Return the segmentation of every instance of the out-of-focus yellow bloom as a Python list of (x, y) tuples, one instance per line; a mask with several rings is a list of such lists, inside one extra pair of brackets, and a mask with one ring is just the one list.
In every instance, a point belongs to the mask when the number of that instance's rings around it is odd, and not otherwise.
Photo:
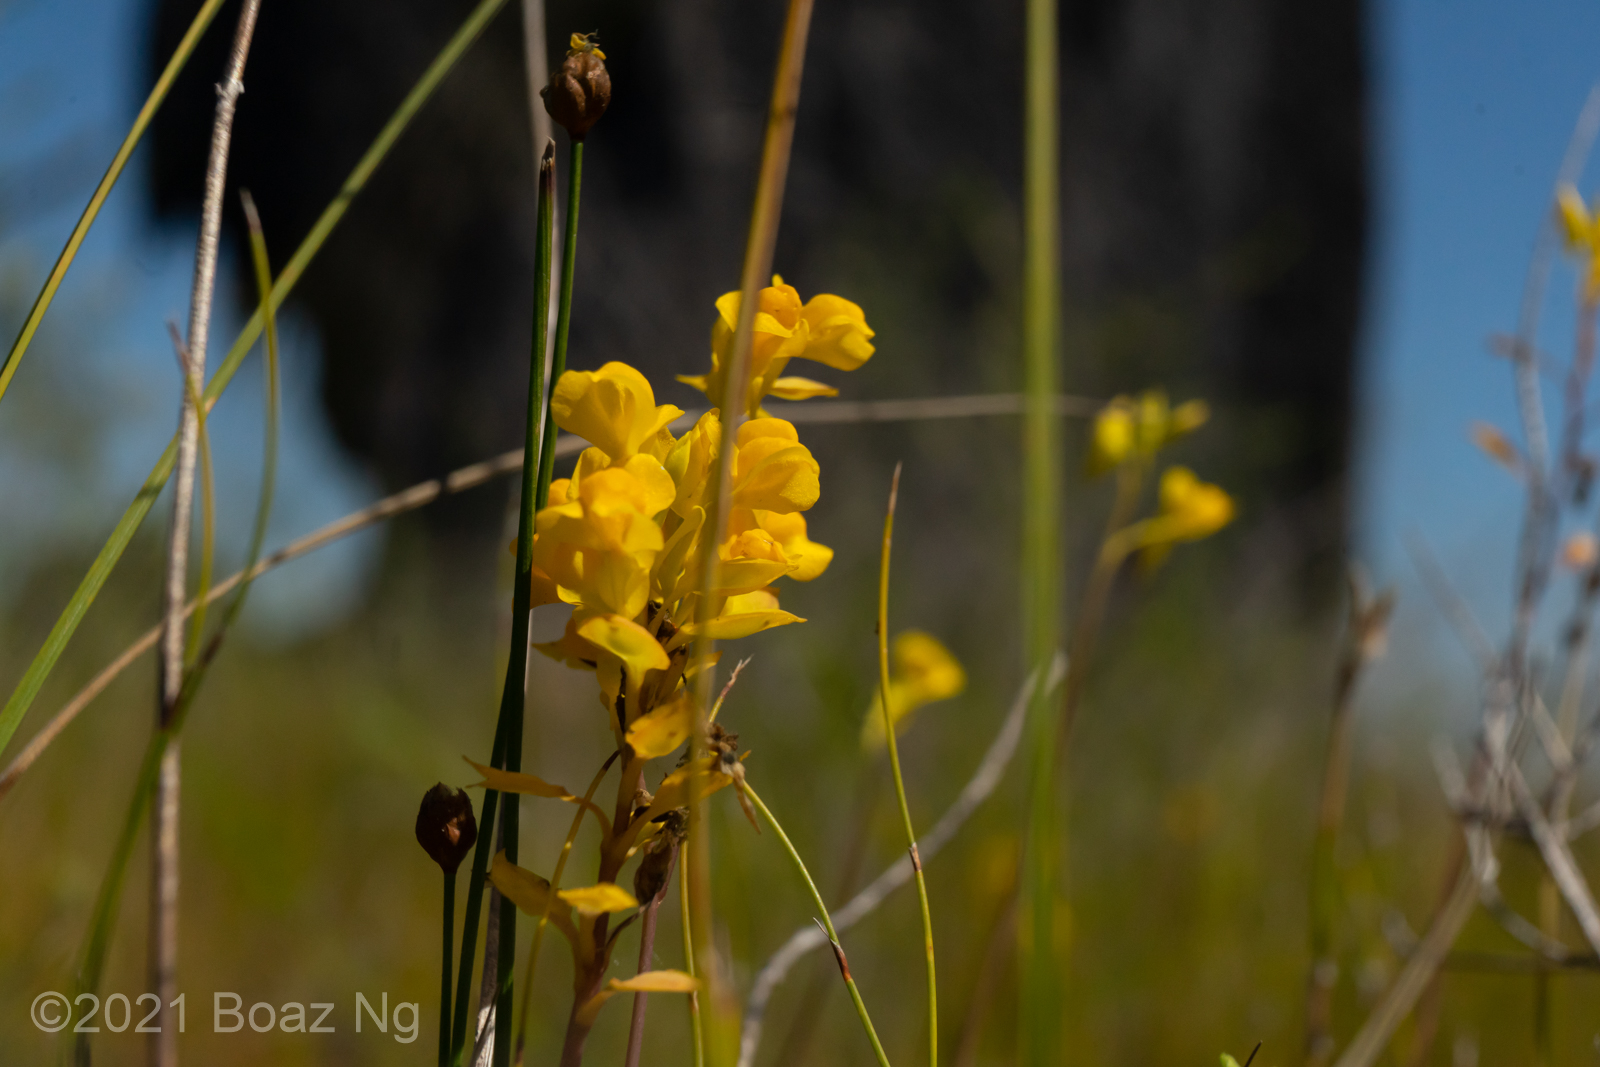
[(600, 883), (593, 886), (558, 891), (557, 896), (581, 915), (588, 917), (636, 908), (639, 904), (632, 894), (623, 888), (612, 883)]
[(1233, 499), (1218, 486), (1200, 481), (1187, 467), (1175, 466), (1167, 469), (1162, 475), (1159, 488), (1159, 510), (1155, 516), (1131, 527), (1125, 532), (1132, 535), (1130, 546), (1143, 550), (1142, 562), (1149, 568), (1159, 566), (1177, 543), (1199, 540), (1214, 534), (1232, 521), (1235, 511)]
[(1572, 185), (1562, 185), (1557, 191), (1557, 203), (1567, 249), (1584, 260), (1584, 290), (1586, 300), (1600, 299), (1600, 215), (1590, 210), (1577, 190)]
[[(744, 403), (746, 415), (757, 416), (762, 401), (768, 394), (791, 400), (837, 395), (837, 389), (802, 377), (785, 377), (783, 373), (792, 358), (804, 358), (843, 371), (854, 370), (873, 355), (872, 331), (860, 306), (832, 294), (820, 294), (802, 304), (797, 291), (774, 274), (773, 285), (761, 290), (754, 324), (748, 388)], [(719, 315), (712, 332), (712, 371), (706, 376), (679, 376), (679, 380), (702, 391), (714, 403), (720, 403), (731, 358), (742, 295), (736, 291), (724, 294), (716, 303)]]
[[(890, 683), (890, 715), (898, 735), (908, 724), (910, 715), (922, 706), (959, 695), (966, 687), (966, 674), (960, 663), (936, 637), (921, 631), (904, 631), (896, 637), (891, 648), (892, 668)], [(862, 745), (870, 750), (882, 747), (886, 740), (883, 721), (882, 692), (876, 694), (863, 724)]]
[(1209, 419), (1209, 406), (1202, 400), (1191, 400), (1172, 408), (1164, 391), (1150, 389), (1136, 399), (1125, 396), (1116, 396), (1098, 414), (1092, 427), (1090, 449), (1086, 466), (1089, 476), (1097, 476), (1131, 461), (1149, 462), (1162, 447), (1200, 427)]

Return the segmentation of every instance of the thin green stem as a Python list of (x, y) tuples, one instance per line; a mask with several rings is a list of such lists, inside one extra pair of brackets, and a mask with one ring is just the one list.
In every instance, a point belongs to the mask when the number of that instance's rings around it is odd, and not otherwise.
[[(495, 824), (499, 792), (486, 788), (477, 824), (484, 829), (478, 835), (469, 879), (467, 901), (464, 913), (454, 1010), (452, 1019), (451, 1064), (460, 1067), (466, 1046), (468, 1024), (471, 1014), (469, 1000), (474, 959), (489, 855), (494, 835), (491, 829)], [(498, 724), (491, 752), (491, 765), (498, 767), (503, 763), (508, 725), (502, 720)]]
[[(176, 434), (114, 529), (0, 713), (0, 751), (5, 749), (83, 618), (149, 512), (174, 467), (177, 450)], [(278, 309), (411, 120), (506, 0), (482, 0), (407, 95), (294, 254), (273, 286), (270, 309)], [(221, 395), (263, 329), (264, 317), (260, 308), (245, 325), (203, 394), (209, 405)]]
[(222, 4), (224, 0), (206, 0), (194, 18), (155, 84), (75, 226), (29, 313), (0, 371), (0, 399), (4, 396), (40, 324), (90, 228), (148, 126), (159, 109), (172, 85)]
[[(692, 977), (696, 977), (695, 955), (691, 920), (688, 873), (687, 863), (678, 864), (681, 929), (686, 972)], [(691, 991), (687, 996), (694, 1056), (694, 1067), (704, 1067), (704, 1029), (698, 991)]]
[[(1057, 0), (1027, 0), (1025, 59), (1025, 231), (1023, 354), (1025, 386), (1022, 587), (1025, 667), (1045, 671), (1058, 646), (1061, 621), (1060, 451), (1059, 426), (1051, 407), (1059, 388), (1060, 321)], [(1019, 953), (1021, 966), (1019, 1063), (1026, 1067), (1055, 1067), (1061, 1005), (1057, 990), (1053, 924), (1060, 842), (1057, 827), (1057, 713), (1045, 686), (1039, 686), (1029, 710), (1028, 743), (1032, 755), (1024, 861)]]
[[(514, 600), (515, 617), (523, 620), (521, 689), (525, 689), (528, 600), (528, 586), (531, 579), (531, 549), (536, 515), (548, 501), (549, 475), (554, 459), (553, 421), (548, 407), (553, 383), (544, 381), (544, 361), (547, 348), (552, 266), (553, 217), (555, 192), (554, 143), (548, 142), (541, 158), (538, 174), (533, 337), (530, 352), (530, 391), (526, 446), (522, 474), (524, 507), (519, 520), (516, 584), (521, 601)], [(521, 1063), (534, 969), (548, 918), (549, 899), (539, 921), (528, 960), (519, 1025), (516, 1032), (515, 1061)], [(508, 977), (514, 966), (514, 935), (508, 950), (503, 932), (501, 974)], [(580, 806), (557, 868), (558, 876), (581, 822), (584, 806)], [(511, 1030), (509, 977), (502, 1001), (506, 1036)], [(510, 843), (515, 821), (509, 823), (505, 840)], [(514, 915), (515, 907), (503, 899), (502, 908), (509, 906)], [(508, 851), (507, 858), (515, 863), (515, 851)], [(508, 801), (507, 816), (512, 815), (512, 802)], [(505, 914), (502, 910), (502, 932), (505, 928)], [(513, 681), (508, 672), (508, 691)], [(595, 778), (596, 786), (605, 768)]]
[[(544, 376), (544, 357), (547, 350), (554, 178), (553, 151), (546, 150), (538, 175), (535, 285), (525, 439), (512, 610), (511, 644), (499, 717), (506, 725), (505, 770), (520, 772), (525, 709), (532, 560), (535, 516), (548, 494), (542, 451), (554, 451), (549, 431), (554, 428), (547, 411), (548, 393)], [(508, 1067), (511, 1061), (517, 916), (516, 904), (508, 897), (501, 897), (497, 962), (497, 1032), (493, 1058), (495, 1067)], [(520, 796), (506, 793), (501, 817), (502, 847), (510, 864), (518, 861)], [(563, 314), (571, 294), (563, 279)], [(575, 239), (575, 220), (569, 227), (569, 238)], [(543, 442), (540, 433), (542, 415), (545, 432)]]
[(889, 1063), (858, 988), (851, 974), (829, 912), (802, 858), (770, 810), (747, 783), (741, 788), (773, 829), (804, 882), (812, 897), (830, 941), (856, 1011), (871, 1044), (880, 1067), (889, 1067)]
[(880, 692), (887, 746), (898, 803), (918, 890), (925, 949), (929, 1022), (929, 1067), (937, 1067), (938, 1047), (938, 1013), (934, 937), (926, 885), (909, 810), (897, 745), (895, 724), (890, 705), (891, 696), (888, 631), (888, 613), (890, 566), (894, 523), (902, 465), (897, 463), (892, 482), (882, 537), (877, 623), (877, 634)]
[(442, 953), (440, 1015), (438, 1050), (438, 1067), (448, 1067), (449, 1062), (451, 1023), (452, 964), (456, 878), (456, 870), (443, 871)]
[[(550, 381), (551, 393), (565, 370), (570, 328), (583, 164), (583, 141), (572, 141), (569, 154), (569, 184), (565, 220), (556, 329)], [(547, 504), (549, 488), (553, 474), (557, 428), (547, 409), (544, 424), (544, 444), (539, 472), (538, 504), (541, 509)]]

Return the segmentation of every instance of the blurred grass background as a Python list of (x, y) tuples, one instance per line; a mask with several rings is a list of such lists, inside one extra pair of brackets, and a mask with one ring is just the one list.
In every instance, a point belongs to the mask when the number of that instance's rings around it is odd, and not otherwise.
[[(1244, 521), (1215, 542), (1182, 550), (1155, 580), (1123, 583), (1072, 746), (1064, 800), (1072, 832), (1058, 925), (1067, 965), (1062, 1044), (1074, 1062), (1199, 1062), (1264, 1041), (1263, 1065), (1298, 1059), (1307, 954), (1305, 883), (1339, 624), (1332, 586), (1346, 532), (1342, 444), (1312, 448), (1330, 466), (1333, 502), (1274, 480), (1319, 392), (1288, 406), (1251, 403), (1232, 368), (1208, 361), (1238, 340), (1140, 244), (1114, 291), (1070, 319), (1072, 387), (1098, 395), (1160, 383), (1217, 400), (1216, 425), (1176, 453), (1244, 498)], [(198, 1062), (384, 1064), (429, 1058), (436, 980), (436, 875), (411, 838), (411, 813), (428, 784), (472, 780), (460, 755), (486, 756), (505, 639), (502, 517), (509, 485), (499, 483), (400, 522), (246, 632), (223, 656), (186, 734), (183, 987), (190, 995), (187, 1055)], [(905, 459), (891, 619), (937, 634), (969, 668), (968, 693), (923, 711), (904, 744), (914, 818), (926, 827), (958, 793), (1021, 680), (1016, 612), (1017, 429), (1012, 419), (802, 430), (825, 472), (812, 535), (840, 551), (827, 576), (784, 595), (808, 625), (742, 642), (729, 655), (755, 655), (724, 713), (752, 754), (748, 769), (828, 891), (840, 881), (865, 779), (886, 769), (860, 753), (859, 729), (874, 683), (872, 623), (878, 523), (893, 461)], [(844, 386), (849, 398), (1015, 389), (1015, 223), (1007, 163), (994, 176), (953, 167), (908, 209), (878, 188), (833, 213), (817, 206), (861, 190), (821, 164), (798, 179), (791, 281), (858, 299), (879, 331), (880, 355)], [(114, 420), (143, 405), (165, 427), (169, 383), (117, 366), (118, 263), (76, 293), (76, 314), (56, 316), (0, 421), (7, 473), (0, 679), (19, 676), (100, 537), (107, 495), (120, 503), (145, 443), (114, 438)], [(120, 680), (47, 754), (0, 809), (0, 1060), (33, 1064), (54, 1052), (25, 1016), (35, 992), (64, 988), (148, 728), (155, 673), (147, 661)], [(1379, 667), (1360, 709), (1356, 776), (1341, 859), (1351, 890), (1336, 1031), (1349, 1034), (1397, 964), (1379, 931), (1395, 907), (1420, 924), (1436, 896), (1450, 822), (1425, 755), (1430, 734), (1470, 720), (1475, 693), (1448, 655), (1419, 655), (1413, 642)], [(575, 365), (638, 358), (656, 375), (701, 369), (703, 335), (736, 232), (626, 184), (638, 156), (598, 154), (593, 246), (582, 251), (593, 331)], [(929, 870), (951, 1056), (967, 1022), (1015, 869), (1022, 788), (1017, 771)], [(723, 796), (715, 807), (719, 931), (742, 983), (810, 912), (783, 856)], [(345, 464), (343, 494), (360, 504), (386, 486), (501, 447), (493, 418), (451, 437), (483, 390), (502, 391), (512, 344), (485, 343), (437, 441), (413, 454), (381, 451), (411, 424), (393, 416), (370, 441), (342, 433), (360, 459), (311, 448), (281, 495), (326, 490), (326, 466)], [(916, 912), (906, 889), (844, 940), (894, 1062), (922, 1054)], [(1434, 1064), (1531, 1062), (1532, 984), (1525, 974), (1450, 973)], [(138, 539), (24, 727), (24, 736), (155, 617), (160, 525)], [(608, 740), (585, 676), (536, 662), (524, 767), (573, 787), (586, 781)], [(821, 955), (793, 974), (774, 1002), (762, 1063), (786, 1063), (785, 1042), (810, 1029), (808, 1063), (869, 1063), (841, 990), (828, 981), (817, 1021), (792, 1018)], [(210, 991), (231, 990), (251, 1001), (335, 1000), (338, 1036), (209, 1034)], [(1590, 1063), (1600, 1016), (1590, 975), (1556, 980), (1557, 1063)], [(136, 995), (143, 987), (143, 852), (131, 875), (104, 991)], [(305, 433), (327, 435), (313, 382), (348, 355), (311, 303), (300, 310)], [(355, 991), (421, 1003), (422, 1035), (413, 1046), (352, 1029)], [(533, 1061), (553, 1059), (567, 1000), (567, 962), (553, 950), (542, 962)], [(694, 269), (667, 280), (628, 318), (607, 317), (645, 270), (669, 265), (682, 224), (708, 231)], [(1009, 957), (999, 957), (977, 1062), (1010, 1063), (1015, 1005)], [(1074, 478), (1067, 492), (1075, 579), (1093, 550), (1108, 487)], [(569, 817), (566, 809), (526, 802), (527, 865), (548, 871)], [(657, 996), (650, 1007), (655, 1056), (684, 1059), (687, 1034), (681, 1003)], [(21, 319), (37, 271), (16, 245), (4, 246), (5, 330)], [(880, 790), (867, 848), (871, 873), (900, 855), (893, 810)], [(1507, 847), (1507, 896), (1531, 912), (1534, 864)], [(620, 1056), (626, 1011), (610, 1008), (590, 1048), (595, 1063)], [(143, 1045), (130, 1033), (101, 1035), (96, 1054), (107, 1065), (140, 1061)], [(241, 471), (252, 470), (249, 385), (233, 404)], [(917, 55), (873, 22), (824, 31)], [(1460, 947), (1505, 952), (1509, 939), (1477, 918)], [(838, 109), (818, 109), (811, 151), (826, 164)], [(677, 212), (690, 218), (629, 245), (631, 221)], [(456, 354), (434, 338), (408, 338), (447, 376)], [(676, 907), (663, 909), (662, 965), (677, 965)], [(1162, 243), (1162, 198), (1127, 210)], [(735, 188), (743, 162), (689, 157)], [(1078, 471), (1082, 426), (1068, 423), (1069, 470)], [(1336, 378), (1355, 366), (1354, 341), (1334, 351)], [(364, 204), (368, 228), (393, 230), (392, 215)], [(250, 488), (243, 475), (232, 482), (240, 529)], [(93, 371), (123, 385), (109, 394), (80, 380)], [(407, 147), (422, 157), (439, 154), (422, 129)], [(1100, 265), (1092, 246), (1076, 264), (1081, 279)], [(1193, 247), (1184, 274), (1217, 262)], [(320, 589), (355, 590), (328, 611)], [(1328, 421), (1347, 433), (1347, 396)], [(273, 624), (300, 611), (317, 623)]]

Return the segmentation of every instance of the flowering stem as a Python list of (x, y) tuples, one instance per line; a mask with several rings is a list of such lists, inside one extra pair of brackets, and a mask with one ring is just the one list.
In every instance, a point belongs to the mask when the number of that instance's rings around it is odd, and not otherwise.
[(869, 1039), (880, 1067), (890, 1067), (889, 1063), (854, 979), (851, 975), (830, 914), (802, 859), (781, 826), (753, 788), (746, 783), (743, 791), (773, 829), (804, 882), (820, 915), (857, 1014)]
[(548, 925), (550, 909), (556, 898), (571, 851), (580, 830), (583, 816), (606, 772), (619, 754), (614, 751), (597, 772), (584, 796), (584, 804), (578, 806), (550, 881), (550, 889), (536, 928), (525, 971), (524, 986), (517, 1027), (514, 1063), (521, 1065), (530, 1012), (532, 982), (544, 935)]
[[(499, 717), (505, 725), (504, 769), (520, 772), (526, 686), (534, 522), (542, 491), (548, 492), (540, 437), (541, 417), (545, 415), (548, 394), (544, 374), (551, 272), (551, 247), (554, 192), (554, 145), (548, 144), (541, 162), (538, 179), (533, 322), (523, 468), (513, 595), (511, 644)], [(516, 942), (516, 904), (508, 897), (502, 897), (498, 932), (496, 1021), (500, 1039), (495, 1042), (493, 1061), (496, 1067), (508, 1067), (512, 1050), (511, 1029)], [(520, 796), (507, 793), (501, 816), (502, 845), (507, 861), (515, 865), (518, 859)], [(570, 294), (569, 277), (563, 276), (563, 323)], [(547, 442), (554, 425), (545, 417), (544, 436)], [(574, 210), (569, 221), (569, 241), (577, 218)]]
[[(1028, 669), (1043, 670), (1058, 646), (1060, 619), (1060, 441), (1052, 400), (1059, 391), (1059, 345), (1060, 323), (1057, 0), (1027, 0), (1025, 82), (1025, 236), (1023, 342), (1025, 389), (1023, 547), (1024, 652)], [(1052, 923), (1056, 888), (1057, 716), (1045, 686), (1039, 686), (1029, 712), (1029, 750), (1033, 753), (1023, 874), (1020, 1012), (1020, 1064), (1024, 1067), (1052, 1066), (1061, 1007), (1056, 989)]]
[(928, 1008), (929, 1014), (930, 1067), (937, 1067), (938, 1043), (937, 993), (933, 931), (924, 875), (909, 811), (897, 746), (895, 726), (890, 706), (891, 693), (888, 642), (888, 596), (893, 529), (902, 464), (897, 464), (891, 486), (882, 541), (877, 623), (878, 654), (882, 709), (889, 757), (899, 807), (918, 890), (926, 960)]
[[(644, 902), (637, 973), (642, 974), (651, 969), (651, 962), (653, 957), (657, 915), (666, 893), (667, 883), (664, 879), (654, 898)], [(638, 1067), (641, 1055), (648, 993), (642, 991), (635, 991), (624, 1067)], [(677, 857), (677, 850), (674, 846), (668, 860), (668, 877)]]
[(448, 1067), (450, 1056), (452, 974), (453, 926), (455, 900), (456, 870), (444, 870), (443, 875), (444, 880), (442, 922), (442, 956), (440, 1018), (438, 1048), (438, 1067)]

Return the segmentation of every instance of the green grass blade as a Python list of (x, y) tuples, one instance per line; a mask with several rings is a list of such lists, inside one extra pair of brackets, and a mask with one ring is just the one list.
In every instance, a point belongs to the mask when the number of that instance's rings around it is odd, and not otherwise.
[[(1061, 471), (1059, 422), (1052, 407), (1059, 390), (1060, 319), (1057, 0), (1028, 0), (1026, 11), (1025, 140), (1025, 236), (1023, 346), (1025, 388), (1022, 582), (1025, 668), (1043, 671), (1058, 647), (1061, 622)], [(1047, 686), (1039, 686), (1030, 709), (1028, 735), (1032, 761), (1022, 883), (1019, 1063), (1025, 1067), (1055, 1067), (1061, 1013), (1053, 928), (1057, 880), (1056, 858), (1064, 853), (1056, 818), (1058, 716)]]
[[(413, 87), (351, 173), (273, 285), (269, 308), (276, 312), (407, 125), (506, 0), (482, 0)], [(176, 437), (169, 444), (111, 534), (0, 713), (0, 752), (8, 744), (81, 621), (149, 512), (173, 468), (176, 455)], [(209, 403), (222, 394), (262, 331), (265, 317), (258, 307), (234, 343), (203, 393)]]

